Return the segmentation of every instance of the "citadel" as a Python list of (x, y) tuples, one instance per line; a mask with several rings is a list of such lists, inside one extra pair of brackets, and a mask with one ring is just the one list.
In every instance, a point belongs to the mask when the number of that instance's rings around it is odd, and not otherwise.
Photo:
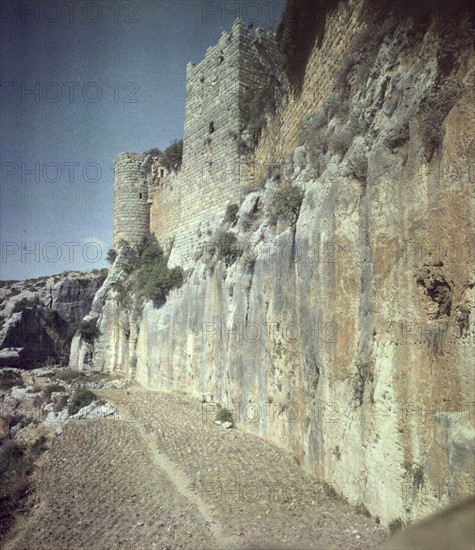
[(168, 172), (157, 159), (151, 161), (147, 156), (133, 153), (123, 153), (115, 159), (114, 205), (114, 248), (122, 238), (134, 246), (150, 231), (167, 248), (173, 243), (170, 264), (189, 267), (193, 248), (202, 233), (209, 231), (221, 220), (229, 203), (242, 203), (244, 182), (256, 177), (254, 159), (242, 152), (241, 136), (243, 119), (239, 101), (250, 88), (257, 90), (262, 83), (262, 72), (270, 62), (270, 56), (276, 47), (273, 34), (258, 28), (255, 37), (239, 18), (234, 24), (230, 33), (223, 33), (217, 45), (208, 49), (204, 60), (197, 65), (188, 64), (186, 80), (186, 101), (182, 167), (178, 172)]

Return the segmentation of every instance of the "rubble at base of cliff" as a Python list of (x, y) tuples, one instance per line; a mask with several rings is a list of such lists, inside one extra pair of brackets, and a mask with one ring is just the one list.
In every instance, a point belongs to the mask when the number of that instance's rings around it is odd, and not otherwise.
[[(126, 389), (130, 384), (130, 380), (113, 379), (104, 373), (87, 373), (66, 368), (54, 368), (44, 367), (28, 371), (22, 369), (8, 368), (0, 369), (0, 441), (10, 438), (21, 440), (25, 435), (27, 440), (35, 439), (32, 430), (37, 432), (36, 436), (61, 435), (63, 426), (71, 420), (95, 420), (114, 415), (117, 411), (109, 404), (104, 402), (90, 390), (97, 389)], [(71, 408), (73, 399), (77, 401), (74, 412)], [(81, 396), (87, 396), (83, 406), (81, 406)]]

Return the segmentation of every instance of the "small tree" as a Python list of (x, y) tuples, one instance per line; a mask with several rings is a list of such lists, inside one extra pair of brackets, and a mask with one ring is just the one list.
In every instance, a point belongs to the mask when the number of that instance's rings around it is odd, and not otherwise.
[(145, 151), (143, 154), (147, 156), (155, 157), (162, 156), (163, 154), (163, 153), (160, 149), (156, 148), (152, 148), (152, 149)]
[(162, 161), (165, 168), (169, 171), (179, 171), (181, 167), (182, 163), (183, 151), (183, 140), (174, 140), (165, 150), (163, 154)]
[(304, 197), (304, 191), (295, 185), (289, 183), (281, 188), (277, 189), (271, 199), (269, 209), (269, 220), (272, 225), (276, 225), (278, 220), (281, 219), (289, 221), (290, 225), (294, 226), (298, 219), (302, 202)]
[(217, 232), (215, 239), (215, 243), (217, 250), (217, 256), (219, 260), (224, 259), (227, 268), (235, 262), (239, 255), (239, 246), (237, 238), (235, 234), (230, 232)]
[(143, 239), (137, 249), (135, 260), (128, 263), (128, 268), (125, 272), (127, 276), (124, 280), (115, 283), (114, 287), (118, 294), (120, 305), (127, 307), (131, 305), (133, 296), (139, 299), (152, 300), (157, 307), (163, 304), (169, 291), (182, 285), (183, 281), (183, 270), (179, 267), (169, 269), (167, 265), (168, 259), (154, 236), (150, 235)]

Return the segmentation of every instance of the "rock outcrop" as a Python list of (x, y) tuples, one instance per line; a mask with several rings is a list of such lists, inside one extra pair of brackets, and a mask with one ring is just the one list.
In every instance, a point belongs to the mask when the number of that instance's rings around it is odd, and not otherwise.
[[(234, 222), (223, 223), (223, 229), (235, 235), (241, 249), (238, 257), (218, 258), (214, 248), (204, 241), (195, 251), (194, 264), (182, 288), (171, 292), (165, 305), (156, 310), (150, 302), (139, 313), (120, 309), (109, 279), (101, 289), (94, 311), (101, 334), (93, 344), (76, 337), (70, 365), (126, 374), (146, 386), (171, 391), (184, 391), (229, 408), (237, 425), (290, 450), (302, 466), (355, 504), (360, 504), (387, 524), (398, 524), (427, 514), (452, 500), (473, 493), (475, 440), (473, 363), (475, 336), (474, 208), (475, 110), (473, 99), (475, 63), (467, 18), (450, 24), (438, 15), (418, 23), (403, 16), (389, 18), (384, 26), (368, 29), (357, 13), (354, 50), (333, 65), (334, 89), (309, 115), (301, 128), (301, 144), (281, 164), (282, 177), (270, 176), (263, 187), (246, 196)], [(284, 181), (305, 192), (296, 223), (270, 224), (268, 214), (273, 195)], [(302, 107), (311, 86), (330, 77), (316, 69), (303, 85)], [(327, 52), (336, 38), (327, 33), (320, 48)], [(277, 114), (285, 122), (286, 108)], [(338, 9), (328, 25), (342, 14)], [(269, 164), (282, 159), (268, 157)]]
[(3, 283), (0, 289), (0, 366), (28, 368), (37, 367), (46, 363), (65, 364), (69, 356), (71, 340), (85, 315), (90, 311), (92, 302), (107, 273), (100, 271), (93, 273), (72, 273), (28, 281)]

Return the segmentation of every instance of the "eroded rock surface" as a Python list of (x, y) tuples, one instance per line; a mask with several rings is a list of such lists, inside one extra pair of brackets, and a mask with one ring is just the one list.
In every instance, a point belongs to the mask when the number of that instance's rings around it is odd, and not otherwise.
[[(474, 309), (475, 281), (473, 247), (475, 241), (473, 161), (475, 157), (474, 57), (465, 31), (447, 38), (455, 30), (436, 18), (420, 28), (404, 18), (391, 26), (365, 67), (363, 54), (345, 65), (344, 96), (332, 96), (304, 123), (301, 145), (282, 164), (286, 179), (306, 192), (296, 224), (269, 225), (267, 207), (279, 181), (270, 177), (263, 188), (243, 199), (236, 224), (224, 227), (236, 235), (243, 251), (236, 261), (219, 260), (204, 247), (197, 247), (194, 265), (182, 289), (171, 292), (165, 305), (157, 310), (149, 302), (140, 314), (120, 308), (111, 285), (104, 284), (93, 309), (102, 335), (93, 344), (76, 339), (70, 361), (73, 366), (126, 374), (148, 387), (205, 396), (233, 411), (237, 425), (292, 452), (302, 467), (387, 524), (404, 522), (427, 514), (451, 500), (454, 489), (462, 496), (473, 492), (474, 466), (473, 364), (475, 336)], [(456, 102), (446, 101), (452, 88), (457, 90)], [(447, 70), (447, 42), (452, 59)]]
[(44, 364), (48, 361), (54, 364), (65, 363), (69, 356), (71, 340), (82, 320), (90, 310), (93, 299), (105, 277), (104, 271), (94, 273), (74, 273), (27, 281), (2, 283), (0, 290), (0, 367), (12, 367), (33, 368)]

